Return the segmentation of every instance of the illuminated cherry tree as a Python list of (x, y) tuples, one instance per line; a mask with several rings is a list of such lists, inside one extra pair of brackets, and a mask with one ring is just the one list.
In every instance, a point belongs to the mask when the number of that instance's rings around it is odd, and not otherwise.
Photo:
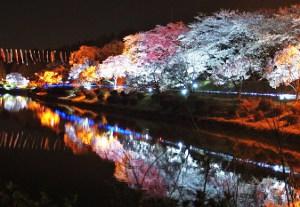
[[(270, 44), (277, 44), (277, 48), (273, 51), (274, 55), (268, 61), (268, 65), (266, 68), (264, 77), (268, 80), (271, 87), (276, 88), (281, 85), (290, 86), (295, 90), (297, 99), (299, 98), (300, 82), (299, 84), (300, 74), (300, 67), (299, 63), (300, 59), (300, 53), (299, 51), (300, 47), (299, 43), (300, 29), (300, 5), (295, 5), (293, 6), (279, 9), (274, 18), (276, 23), (271, 24), (265, 21), (265, 26), (264, 30), (268, 31), (272, 31), (273, 39), (269, 40)], [(262, 35), (261, 39), (267, 39), (263, 35), (267, 32), (261, 31), (258, 33)]]
[[(274, 58), (270, 63), (265, 76), (267, 80), (268, 80), (271, 87), (276, 88), (280, 86), (281, 85), (286, 85), (292, 86), (297, 93), (297, 99), (298, 97), (299, 90), (300, 68), (300, 45), (293, 46), (291, 45), (282, 50), (276, 53), (276, 54)], [(296, 86), (292, 84), (296, 82)]]
[[(128, 85), (135, 88), (152, 87), (159, 90), (167, 88), (190, 87), (193, 82), (203, 75), (209, 78), (217, 85), (223, 85), (229, 83), (241, 86), (243, 81), (249, 78), (254, 74), (258, 77), (265, 77), (265, 67), (270, 65), (270, 60), (287, 45), (294, 45), (299, 41), (300, 31), (300, 16), (299, 7), (295, 6), (287, 9), (282, 9), (277, 12), (269, 13), (265, 12), (255, 13), (232, 11), (222, 11), (209, 15), (199, 15), (194, 22), (187, 27), (181, 22), (167, 24), (166, 26), (157, 26), (151, 30), (126, 36), (122, 42), (114, 41), (100, 48), (83, 46), (77, 51), (72, 53), (70, 61), (73, 65), (69, 77), (74, 80), (83, 79), (90, 81), (102, 79), (113, 79), (115, 87), (118, 78), (125, 77)], [(92, 70), (90, 66), (98, 66)], [(97, 64), (104, 59), (103, 64)]]
[(69, 75), (69, 79), (72, 80), (78, 80), (81, 73), (89, 67), (90, 67), (91, 64), (89, 60), (87, 59), (85, 59), (83, 63), (73, 64), (73, 65), (70, 70)]
[(97, 69), (97, 77), (109, 80), (113, 78), (113, 84), (115, 89), (117, 86), (117, 82), (118, 78), (124, 78), (128, 74), (136, 73), (137, 68), (136, 67), (126, 55), (119, 55), (117, 56), (112, 56), (103, 61), (102, 64), (99, 65)]
[(264, 69), (267, 65), (269, 59), (272, 58), (276, 51), (286, 43), (295, 42), (299, 35), (299, 21), (292, 20), (291, 17), (277, 14), (257, 13), (242, 13), (235, 11), (222, 11), (209, 16), (200, 16), (196, 17), (196, 22), (189, 25), (190, 31), (186, 33), (180, 38), (182, 47), (183, 54), (187, 52), (193, 55), (186, 56), (187, 63), (195, 66), (197, 72), (207, 73), (216, 84), (221, 85), (229, 82), (240, 82), (247, 79), (253, 74), (257, 74), (263, 76)]
[(139, 63), (139, 62), (142, 57), (142, 53), (144, 49), (143, 47), (142, 49), (142, 42), (144, 39), (144, 34), (142, 33), (137, 33), (135, 34), (129, 35), (123, 38), (124, 44), (124, 49), (123, 53), (129, 57), (135, 64)]
[(29, 80), (27, 79), (19, 73), (10, 73), (6, 75), (6, 83), (10, 85), (11, 87), (22, 88), (26, 88), (28, 86), (29, 82)]
[(133, 77), (129, 78), (130, 85), (131, 84), (143, 86), (146, 85), (151, 85), (155, 87), (155, 88), (159, 88), (162, 81), (162, 76), (163, 70), (166, 66), (169, 58), (173, 56), (176, 52), (178, 48), (179, 43), (178, 39), (179, 35), (183, 34), (188, 30), (186, 26), (180, 22), (175, 23), (171, 23), (165, 26), (157, 26), (153, 29), (145, 32), (132, 35), (128, 36), (124, 38), (125, 46), (124, 53), (129, 56), (132, 61), (141, 69)]
[[(240, 13), (233, 11), (222, 11), (211, 16), (200, 16), (196, 17), (196, 22), (190, 25), (191, 30), (184, 35), (181, 39), (184, 52), (188, 51), (190, 55), (186, 55), (188, 64), (194, 65), (199, 73), (204, 72), (210, 74), (212, 79), (218, 84), (222, 84), (227, 81), (245, 79), (249, 77), (248, 73), (252, 70), (257, 72), (259, 69), (259, 64), (253, 56), (249, 53), (249, 49), (254, 44), (256, 39), (255, 35), (249, 27), (252, 22), (254, 22), (257, 17), (256, 15), (248, 13)], [(253, 64), (247, 64), (247, 67), (240, 67), (244, 63), (238, 63), (231, 72), (231, 66), (234, 66), (236, 61), (244, 61), (245, 59), (247, 63), (251, 62)], [(200, 62), (199, 66), (196, 65)], [(240, 73), (239, 77), (236, 76)]]
[(229, 62), (228, 60), (223, 66), (217, 68), (211, 76), (210, 78), (218, 85), (223, 85), (229, 82), (235, 83), (239, 83), (249, 78), (251, 74), (248, 72), (251, 71), (252, 64), (251, 60), (248, 59), (244, 57), (241, 57), (237, 56), (237, 57)]
[(140, 59), (140, 63), (145, 66), (151, 65), (156, 63), (165, 64), (167, 59), (173, 55), (174, 55), (177, 50), (179, 42), (177, 38), (188, 30), (186, 26), (181, 22), (176, 23), (170, 23), (165, 26), (157, 26), (153, 29), (144, 33), (144, 38), (141, 44), (142, 44), (143, 52), (142, 59)]
[(192, 51), (188, 51), (184, 52), (181, 51), (172, 57), (163, 71), (163, 77), (161, 85), (166, 88), (180, 88), (178, 87), (190, 88), (194, 82), (199, 76), (205, 68), (202, 64), (201, 66), (201, 61), (200, 61), (203, 57), (198, 56), (194, 56), (194, 62), (190, 62), (186, 59), (193, 60), (187, 56), (192, 55)]

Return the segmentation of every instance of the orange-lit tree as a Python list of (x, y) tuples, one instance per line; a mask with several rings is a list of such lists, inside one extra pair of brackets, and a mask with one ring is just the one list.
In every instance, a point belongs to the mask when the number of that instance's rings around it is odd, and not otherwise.
[(37, 78), (38, 76), (37, 85), (40, 86), (56, 84), (60, 84), (63, 83), (64, 76), (66, 76), (66, 74), (68, 71), (62, 65), (51, 70), (43, 70), (42, 72), (38, 73), (36, 73)]
[(85, 64), (83, 63), (87, 60), (86, 59), (92, 62), (96, 62), (100, 60), (101, 59), (100, 48), (92, 46), (86, 46), (84, 45), (80, 47), (79, 50), (75, 51), (71, 53), (69, 61), (70, 65), (79, 64)]

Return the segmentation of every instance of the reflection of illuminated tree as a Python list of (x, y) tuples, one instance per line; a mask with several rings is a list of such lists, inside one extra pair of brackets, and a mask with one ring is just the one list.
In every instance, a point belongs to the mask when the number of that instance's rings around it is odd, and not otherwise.
[(128, 156), (124, 157), (121, 162), (116, 162), (116, 166), (114, 175), (117, 179), (121, 181), (126, 182), (132, 186), (132, 187), (136, 187), (140, 189), (155, 195), (158, 196), (166, 196), (167, 190), (167, 186), (164, 179), (160, 174), (160, 170), (155, 167), (144, 160), (131, 158), (129, 154)]
[(107, 159), (116, 162), (121, 162), (124, 157), (126, 152), (124, 151), (123, 147), (119, 141), (110, 133), (110, 135), (109, 135), (105, 133), (99, 136), (96, 136), (93, 143), (93, 150), (103, 159)]
[(4, 109), (11, 112), (17, 112), (27, 107), (27, 104), (28, 98), (23, 97), (19, 96), (14, 96), (7, 94), (5, 94), (2, 98)]
[(43, 111), (37, 113), (39, 114), (37, 114), (40, 119), (42, 125), (45, 126), (55, 129), (58, 128), (59, 123), (60, 121), (60, 117), (51, 110), (50, 109), (46, 109)]
[(284, 182), (273, 179), (268, 180), (266, 179), (250, 181), (246, 181), (237, 173), (224, 170), (218, 162), (209, 162), (209, 170), (206, 177), (205, 168), (205, 162), (202, 160), (195, 160), (187, 150), (170, 146), (162, 146), (160, 143), (152, 144), (142, 140), (134, 139), (133, 135), (123, 136), (119, 139), (110, 131), (102, 132), (86, 118), (73, 124), (69, 123), (66, 126), (65, 140), (67, 136), (72, 143), (77, 145), (77, 147), (70, 145), (75, 154), (89, 145), (102, 159), (109, 160), (115, 162), (115, 171), (114, 176), (120, 181), (128, 183), (129, 186), (142, 190), (150, 194), (158, 196), (167, 196), (182, 201), (195, 201), (197, 197), (198, 192), (203, 190), (203, 186), (205, 186), (205, 200), (211, 199), (217, 201), (226, 199), (229, 195), (233, 201), (238, 206), (242, 206), (246, 203), (254, 206), (257, 204), (262, 205), (286, 203), (284, 188)]
[(65, 145), (71, 149), (74, 154), (82, 154), (88, 151), (81, 141), (76, 135), (76, 133), (74, 128), (71, 123), (67, 123), (65, 126), (65, 132), (66, 132), (64, 136), (64, 141)]
[(59, 127), (60, 119), (59, 115), (52, 111), (51, 109), (44, 106), (36, 102), (32, 101), (31, 100), (28, 104), (27, 108), (35, 112), (40, 121), (42, 126), (45, 126), (50, 128), (57, 132), (59, 131)]
[[(195, 161), (191, 157), (188, 152), (184, 153), (179, 149), (172, 147), (163, 147), (159, 144), (152, 145), (146, 142), (134, 140), (132, 140), (125, 148), (132, 152), (132, 160), (142, 160), (147, 163), (147, 164), (150, 169), (147, 174), (145, 172), (143, 175), (143, 180), (150, 180), (155, 178), (155, 182), (161, 184), (161, 188), (165, 188), (165, 194), (173, 198), (177, 199), (190, 200), (194, 200), (196, 192), (200, 185), (199, 180), (200, 172), (199, 167)], [(159, 178), (154, 176), (153, 175), (156, 170), (158, 170)]]

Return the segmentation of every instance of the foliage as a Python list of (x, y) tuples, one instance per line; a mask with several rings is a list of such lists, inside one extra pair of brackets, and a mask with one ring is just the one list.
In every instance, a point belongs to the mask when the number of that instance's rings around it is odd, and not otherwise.
[(11, 86), (13, 86), (19, 88), (23, 88), (27, 87), (27, 86), (29, 82), (29, 80), (28, 80), (19, 73), (10, 73), (6, 75), (6, 83), (7, 83)]
[(125, 44), (121, 41), (116, 40), (114, 41), (113, 41), (104, 45), (104, 46), (100, 48), (100, 53), (99, 51), (101, 61), (105, 60), (106, 59), (111, 56), (115, 56), (119, 55), (123, 53), (124, 45)]
[(274, 59), (269, 63), (269, 69), (266, 74), (266, 77), (273, 88), (278, 88), (281, 84), (288, 85), (297, 80), (300, 79), (300, 45), (295, 46), (289, 45), (289, 46), (280, 51), (278, 51), (275, 55)]
[(129, 78), (129, 82), (138, 85), (148, 85), (152, 86), (157, 87), (161, 84), (162, 78), (162, 74), (163, 70), (166, 66), (168, 59), (173, 56), (176, 52), (179, 44), (178, 37), (187, 31), (186, 26), (180, 22), (175, 23), (171, 23), (165, 26), (157, 26), (153, 29), (142, 33), (138, 33), (134, 35), (130, 35), (124, 38), (125, 46), (124, 52), (140, 69), (130, 75), (135, 78)]
[(39, 80), (37, 81), (41, 84), (39, 85), (50, 84), (57, 84), (62, 83), (62, 75), (57, 72), (53, 71), (45, 71), (39, 74), (38, 75)]
[(100, 52), (100, 48), (92, 46), (86, 46), (84, 45), (80, 47), (79, 50), (72, 52), (70, 56), (69, 61), (70, 65), (79, 64), (83, 64), (87, 61), (86, 60), (93, 62), (96, 62), (100, 60), (101, 57)]
[(7, 207), (14, 206), (35, 207), (40, 207), (44, 206), (51, 207), (59, 207), (57, 206), (69, 207), (76, 206), (77, 200), (77, 196), (75, 195), (69, 198), (65, 198), (64, 201), (59, 201), (53, 200), (44, 192), (40, 192), (40, 194), (39, 199), (35, 200), (33, 199), (28, 195), (19, 189), (16, 185), (11, 182), (10, 182), (3, 186), (0, 186), (0, 206)]

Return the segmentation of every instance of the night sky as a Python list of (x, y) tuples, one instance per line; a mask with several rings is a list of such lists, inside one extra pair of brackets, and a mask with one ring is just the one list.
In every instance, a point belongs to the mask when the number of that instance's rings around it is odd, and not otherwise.
[(103, 35), (126, 33), (133, 31), (145, 30), (150, 28), (157, 24), (165, 24), (171, 21), (183, 20), (184, 22), (192, 21), (194, 16), (201, 11), (207, 13), (224, 8), (228, 8), (244, 10), (252, 10), (260, 8), (271, 8), (300, 2), (299, 0), (147, 0), (93, 0), (72, 1), (66, 0), (54, 0), (50, 1), (42, 0), (32, 0), (22, 1), (7, 0), (1, 1), (0, 8), (0, 47), (25, 48), (45, 48), (50, 47), (54, 48), (83, 41), (96, 39)]

